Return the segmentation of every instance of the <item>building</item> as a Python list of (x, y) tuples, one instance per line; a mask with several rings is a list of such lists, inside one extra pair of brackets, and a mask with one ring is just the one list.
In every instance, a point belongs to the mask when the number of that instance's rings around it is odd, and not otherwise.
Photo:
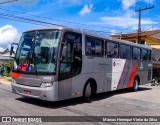
[(9, 59), (10, 61), (10, 52), (0, 52), (0, 64), (2, 64), (8, 61)]
[[(160, 49), (160, 30), (153, 30), (151, 31), (146, 31), (141, 33), (141, 43), (139, 44), (147, 44), (151, 46), (153, 48), (155, 48)], [(125, 40), (136, 43), (138, 43), (137, 36), (138, 38), (138, 33), (136, 32), (134, 33), (120, 34), (116, 35), (112, 35), (111, 37)]]
[[(160, 77), (160, 30), (153, 30), (151, 31), (146, 31), (141, 33), (141, 40), (140, 44), (148, 44), (151, 48), (152, 46), (153, 53), (152, 51), (153, 67), (153, 76), (157, 76)], [(138, 34), (136, 31), (135, 33), (131, 33), (121, 34), (111, 35), (111, 37), (125, 40), (136, 43), (138, 43)]]

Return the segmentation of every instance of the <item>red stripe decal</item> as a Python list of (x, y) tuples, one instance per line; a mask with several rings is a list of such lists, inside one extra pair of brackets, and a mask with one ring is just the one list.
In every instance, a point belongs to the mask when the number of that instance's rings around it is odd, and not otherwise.
[(127, 86), (128, 88), (132, 87), (133, 82), (136, 72), (136, 68), (137, 66), (135, 61), (134, 64), (132, 71), (130, 75), (129, 81)]
[(11, 76), (13, 77), (11, 78), (20, 78), (20, 73), (16, 73), (12, 72)]

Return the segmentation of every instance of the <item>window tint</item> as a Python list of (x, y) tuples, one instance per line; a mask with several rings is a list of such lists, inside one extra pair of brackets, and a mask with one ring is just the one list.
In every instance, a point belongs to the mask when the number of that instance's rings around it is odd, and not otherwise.
[(131, 50), (130, 46), (124, 45), (120, 45), (120, 58), (125, 59), (130, 59), (131, 55)]
[(63, 42), (61, 50), (61, 54), (60, 69), (59, 67), (60, 72), (59, 76), (59, 80), (62, 80), (67, 79), (76, 75), (80, 73), (81, 72), (82, 64), (82, 35), (77, 33), (71, 32), (67, 32), (64, 34), (63, 41)]
[(61, 61), (64, 62), (72, 62), (73, 60), (73, 44), (69, 42), (65, 42), (63, 45), (62, 52), (62, 56), (60, 57), (62, 57)]
[(86, 55), (93, 56), (102, 56), (103, 55), (102, 50), (103, 40), (98, 39), (86, 36)]
[(112, 58), (117, 58), (118, 56), (118, 51), (119, 51), (118, 47), (118, 43), (108, 42), (106, 44), (107, 51), (106, 54), (107, 57)]
[(148, 60), (152, 60), (151, 59), (152, 54), (150, 50), (148, 50)]
[(138, 59), (139, 61), (140, 57), (140, 48), (133, 47), (133, 59)]
[(148, 51), (144, 49), (143, 48), (141, 52), (142, 56), (141, 54), (142, 57), (142, 60), (148, 60)]

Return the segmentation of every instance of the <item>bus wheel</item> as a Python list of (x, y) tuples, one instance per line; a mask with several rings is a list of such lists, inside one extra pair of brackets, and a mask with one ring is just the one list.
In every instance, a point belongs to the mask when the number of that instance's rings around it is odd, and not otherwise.
[(133, 86), (133, 90), (134, 92), (138, 91), (139, 85), (139, 81), (136, 77), (134, 80)]
[(86, 102), (90, 103), (91, 101), (91, 89), (92, 89), (89, 81), (85, 86), (84, 90), (83, 97), (85, 101)]

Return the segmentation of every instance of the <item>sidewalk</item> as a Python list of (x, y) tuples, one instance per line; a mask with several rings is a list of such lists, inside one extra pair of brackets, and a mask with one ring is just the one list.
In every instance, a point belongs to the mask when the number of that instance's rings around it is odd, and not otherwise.
[(9, 85), (11, 84), (11, 77), (0, 77), (0, 84), (4, 84)]

